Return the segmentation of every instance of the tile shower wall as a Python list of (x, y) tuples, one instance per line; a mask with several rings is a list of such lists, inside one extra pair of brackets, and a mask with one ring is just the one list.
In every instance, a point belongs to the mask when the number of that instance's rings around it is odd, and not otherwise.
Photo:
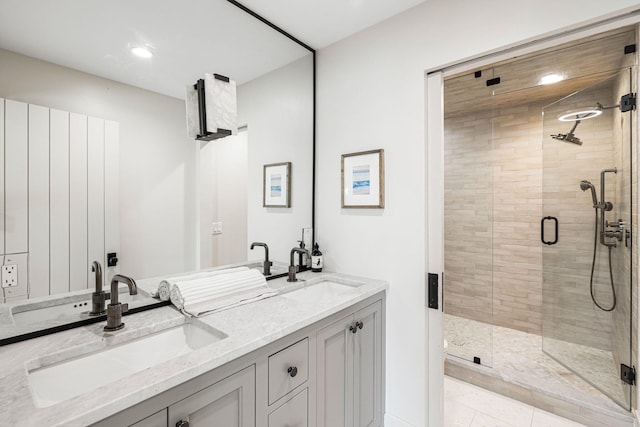
[(445, 276), (445, 309), (447, 313), (541, 335), (541, 306), (542, 302), (541, 255), (539, 233), (542, 199), (541, 175), (542, 153), (540, 145), (541, 105), (530, 105), (446, 118), (445, 123)]
[[(588, 179), (597, 184), (599, 169), (610, 166), (592, 165), (589, 159), (602, 157), (603, 145), (611, 140), (610, 125), (600, 120), (584, 121), (577, 135), (589, 140), (582, 147), (553, 140), (552, 152), (543, 157), (541, 141), (543, 134), (542, 109), (546, 103), (534, 103), (527, 105), (445, 118), (445, 309), (447, 313), (537, 334), (542, 334), (543, 300), (543, 249), (540, 240), (540, 220), (543, 215), (561, 215), (560, 239), (564, 241), (566, 250), (552, 255), (557, 271), (550, 275), (570, 272), (569, 281), (561, 286), (561, 305), (573, 298), (572, 310), (563, 310), (560, 306), (546, 307), (544, 313), (553, 313), (558, 336), (572, 338), (576, 329), (561, 330), (565, 322), (580, 327), (587, 342), (600, 348), (610, 344), (611, 324), (603, 319), (593, 322), (593, 311), (588, 289), (593, 233), (593, 212), (589, 195), (579, 190), (580, 179)], [(545, 203), (553, 207), (554, 212), (543, 211), (542, 161), (551, 171), (545, 174), (546, 186)], [(555, 133), (568, 131), (566, 122)], [(601, 257), (597, 271), (604, 271)]]
[[(597, 104), (611, 105), (613, 98), (612, 79), (606, 85), (577, 94), (566, 100), (546, 108), (543, 139), (544, 189), (543, 214), (557, 217), (559, 221), (559, 244), (543, 248), (543, 293), (544, 337), (611, 351), (612, 313), (599, 310), (591, 300), (589, 288), (594, 239), (595, 215), (590, 191), (580, 191), (580, 180), (587, 180), (594, 184), (600, 198), (600, 170), (614, 167), (612, 140), (613, 136), (612, 126), (613, 110), (606, 110), (599, 118), (582, 121), (575, 133), (584, 143), (580, 146), (551, 139), (547, 135), (567, 132), (574, 123), (557, 121), (558, 115)], [(601, 306), (610, 306), (612, 302), (608, 273), (608, 260), (606, 248), (598, 246), (594, 277), (594, 292)], [(616, 206), (615, 190), (618, 175), (608, 174), (606, 191), (607, 199)]]
[(480, 112), (475, 114), (445, 120), (445, 274), (444, 299), (445, 311), (449, 314), (488, 323), (493, 323), (493, 313), (492, 306), (493, 298), (492, 279), (493, 199), (491, 117), (490, 112)]

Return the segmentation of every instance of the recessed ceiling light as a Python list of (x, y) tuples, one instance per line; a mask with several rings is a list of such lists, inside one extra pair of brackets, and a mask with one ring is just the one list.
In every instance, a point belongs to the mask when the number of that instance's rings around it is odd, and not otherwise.
[(144, 47), (138, 47), (133, 47), (130, 49), (133, 54), (139, 57), (144, 58), (150, 58), (154, 55), (153, 54), (150, 50)]
[(539, 79), (539, 84), (542, 85), (547, 85), (557, 83), (563, 80), (564, 80), (564, 76), (554, 73), (552, 74), (548, 74)]

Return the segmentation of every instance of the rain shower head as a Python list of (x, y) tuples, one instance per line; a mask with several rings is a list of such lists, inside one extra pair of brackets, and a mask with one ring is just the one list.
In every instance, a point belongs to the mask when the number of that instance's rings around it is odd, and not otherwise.
[(582, 145), (582, 141), (572, 133), (571, 132), (567, 134), (563, 134), (551, 135), (551, 137), (557, 140), (568, 142), (578, 145)]
[(600, 103), (596, 101), (596, 106), (592, 108), (588, 108), (569, 112), (558, 116), (558, 121), (569, 122), (574, 122), (573, 126), (569, 132), (565, 134), (561, 134), (551, 135), (551, 137), (557, 140), (568, 142), (578, 145), (582, 145), (582, 141), (577, 137), (575, 136), (574, 131), (581, 122), (581, 121), (591, 119), (600, 116), (604, 110), (615, 108), (621, 105), (609, 106), (604, 106)]
[(575, 136), (574, 132), (577, 127), (581, 122), (580, 120), (576, 120), (573, 126), (569, 132), (565, 134), (561, 134), (561, 133), (555, 135), (551, 135), (552, 138), (558, 140), (566, 142), (569, 142), (578, 145), (582, 145), (582, 141), (577, 137)]
[(601, 103), (596, 103), (596, 107), (592, 108), (585, 109), (577, 111), (573, 111), (559, 116), (558, 119), (559, 121), (570, 122), (579, 122), (583, 120), (591, 119), (597, 117), (603, 113), (603, 110), (607, 107), (603, 107)]
[(595, 187), (592, 183), (586, 180), (582, 180), (580, 183), (580, 188), (582, 191), (586, 191), (590, 189), (593, 201), (593, 205), (595, 208), (598, 204)]

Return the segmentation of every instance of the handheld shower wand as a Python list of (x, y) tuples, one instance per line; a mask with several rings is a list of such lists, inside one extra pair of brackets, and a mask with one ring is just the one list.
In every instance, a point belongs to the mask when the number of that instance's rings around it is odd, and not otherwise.
[(593, 207), (596, 208), (598, 207), (598, 202), (595, 187), (592, 183), (586, 180), (582, 180), (580, 183), (580, 188), (583, 192), (589, 189), (591, 190), (591, 192), (593, 203)]
[[(595, 224), (594, 225), (594, 235), (593, 254), (590, 278), (590, 292), (592, 300), (597, 307), (602, 310), (608, 312), (614, 310), (616, 306), (616, 293), (613, 280), (612, 263), (612, 249), (616, 247), (616, 243), (606, 242), (607, 233), (605, 230), (605, 212), (613, 210), (613, 203), (605, 201), (605, 173), (618, 173), (616, 168), (610, 169), (605, 169), (601, 171), (601, 193), (600, 202), (598, 202), (595, 187), (591, 182), (583, 179), (580, 183), (580, 189), (583, 191), (591, 190), (592, 200), (594, 211)], [(597, 249), (598, 235), (600, 235), (600, 243), (608, 248), (609, 276), (612, 294), (612, 303), (610, 307), (606, 307), (600, 304), (595, 297), (594, 286), (594, 277)], [(598, 211), (601, 212), (598, 218)]]

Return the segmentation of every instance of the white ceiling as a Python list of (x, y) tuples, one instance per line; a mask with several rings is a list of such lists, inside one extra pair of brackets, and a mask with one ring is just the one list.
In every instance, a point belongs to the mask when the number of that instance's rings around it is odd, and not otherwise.
[[(183, 99), (185, 86), (193, 83), (206, 72), (214, 72), (228, 76), (241, 84), (307, 55), (306, 50), (224, 0), (0, 0), (0, 47), (9, 50), (117, 81)], [(424, 1), (420, 0), (242, 0), (240, 2), (315, 49), (324, 47)], [(152, 59), (143, 60), (133, 56), (128, 49), (134, 45), (147, 45), (156, 53)]]
[(327, 46), (421, 3), (426, 0), (268, 0), (238, 0), (244, 5), (287, 31), (316, 50)]

